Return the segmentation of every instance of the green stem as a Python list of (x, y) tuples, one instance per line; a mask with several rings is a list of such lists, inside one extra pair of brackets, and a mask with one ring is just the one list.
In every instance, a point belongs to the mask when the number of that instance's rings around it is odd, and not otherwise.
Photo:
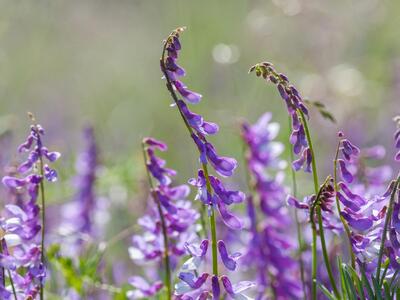
[(167, 290), (167, 299), (170, 300), (172, 299), (172, 292), (171, 275), (171, 271), (169, 255), (169, 244), (166, 224), (164, 216), (160, 202), (156, 191), (155, 190), (152, 178), (147, 167), (147, 157), (144, 143), (142, 143), (143, 156), (147, 175), (151, 191), (151, 193), (156, 204), (161, 223), (163, 237), (164, 247), (164, 252), (165, 276), (165, 283)]
[(354, 270), (355, 268), (355, 255), (352, 248), (351, 235), (350, 229), (348, 225), (343, 217), (341, 213), (341, 206), (339, 201), (338, 192), (339, 191), (337, 177), (337, 164), (339, 153), (340, 145), (340, 141), (339, 141), (336, 152), (334, 162), (334, 183), (335, 195), (337, 211), (342, 224), (344, 228), (348, 239), (348, 243), (349, 253), (351, 260), (351, 265)]
[(380, 275), (382, 260), (384, 248), (384, 246), (386, 239), (388, 227), (390, 222), (393, 211), (394, 202), (397, 189), (400, 183), (400, 173), (393, 187), (393, 190), (391, 194), (390, 199), (389, 205), (385, 220), (383, 233), (382, 234), (381, 243), (379, 253), (377, 266), (376, 277), (377, 282), (380, 282)]
[[(165, 64), (165, 53), (168, 41), (167, 40), (164, 44), (162, 52), (162, 56), (160, 59), (160, 66), (166, 80), (166, 86), (171, 95), (185, 125), (191, 137), (194, 133), (180, 107), (178, 104), (178, 98), (172, 85), (172, 83), (167, 71)], [(204, 216), (206, 211), (206, 207), (203, 203), (202, 206), (200, 210), (200, 218), (201, 222), (202, 230), (204, 234), (204, 238), (207, 238), (207, 231), (205, 223), (205, 218)]]
[[(295, 215), (295, 219), (297, 232), (298, 246), (299, 247), (298, 254), (298, 259), (300, 271), (301, 280), (303, 289), (304, 299), (307, 299), (307, 292), (304, 271), (304, 264), (302, 255), (304, 242), (303, 240), (300, 221), (299, 223), (298, 211), (296, 208), (294, 211)], [(297, 198), (297, 183), (295, 170), (290, 166), (292, 182), (292, 192), (294, 197)], [(291, 164), (294, 160), (294, 156), (292, 151), (291, 149), (289, 150), (290, 154), (290, 162)], [(290, 115), (288, 119), (289, 123), (289, 128), (291, 128), (291, 120)]]
[[(192, 136), (194, 133), (188, 122), (179, 105), (178, 104), (178, 98), (172, 85), (171, 79), (169, 77), (165, 64), (165, 53), (168, 42), (168, 38), (164, 44), (162, 54), (160, 61), (161, 68), (167, 82), (166, 85), (178, 109), (181, 116), (190, 135)], [(218, 276), (218, 265), (217, 248), (217, 244), (216, 225), (214, 208), (211, 202), (209, 206), (210, 208), (210, 214), (209, 218), (210, 222), (210, 227), (212, 243), (212, 255), (213, 275)], [(206, 183), (207, 191), (212, 196), (212, 190), (209, 178), (208, 169), (206, 164), (202, 162), (202, 168), (206, 179)]]
[(334, 293), (338, 299), (340, 299), (340, 295), (337, 289), (335, 279), (332, 272), (330, 265), (328, 252), (327, 252), (325, 239), (322, 220), (322, 217), (321, 208), (319, 204), (316, 209), (318, 220), (320, 235), (321, 244), (324, 260), (329, 278), (330, 281), (333, 289)]
[[(297, 111), (300, 115), (302, 124), (303, 124), (312, 160), (311, 162), (313, 175), (314, 187), (316, 195), (319, 193), (319, 187), (317, 170), (316, 163), (315, 153), (313, 147), (310, 131), (308, 125), (308, 123), (304, 114), (299, 108)], [(340, 298), (339, 295), (334, 278), (332, 274), (329, 258), (327, 252), (324, 234), (324, 229), (322, 225), (322, 213), (320, 207), (318, 206), (316, 211), (319, 222), (320, 239), (325, 263), (326, 267), (331, 283), (334, 292), (337, 297)], [(312, 299), (316, 299), (316, 286), (317, 284), (316, 279), (317, 263), (316, 234), (317, 236), (315, 225), (313, 229), (313, 233), (312, 270)], [(312, 220), (313, 215), (309, 216)]]
[[(211, 210), (209, 219), (210, 219), (211, 238), (212, 240), (212, 260), (213, 274), (214, 276), (218, 276), (218, 267), (217, 246), (217, 240), (216, 229), (215, 212), (213, 204), (210, 204), (210, 210)], [(209, 178), (208, 169), (206, 164), (202, 163), (202, 166), (206, 180), (206, 184), (207, 190), (210, 196), (212, 194), (212, 190)]]
[[(42, 223), (41, 234), (41, 262), (44, 267), (45, 265), (45, 221), (46, 215), (45, 206), (46, 200), (45, 202), (44, 175), (44, 167), (43, 158), (40, 154), (39, 157), (39, 164), (41, 179), (40, 183), (41, 205), (42, 218), (41, 219)], [(44, 287), (43, 283), (40, 283), (40, 299), (43, 300), (44, 298)], [(40, 135), (39, 130), (37, 130), (38, 137)]]
[(9, 269), (7, 270), (10, 282), (12, 289), (13, 295), (15, 300), (18, 300), (14, 284), (11, 273), (11, 272)]
[[(315, 194), (318, 194), (319, 187), (315, 157), (314, 153), (310, 134), (307, 121), (304, 114), (301, 110), (297, 110), (301, 117), (302, 124), (303, 124), (307, 140), (309, 145), (310, 151), (312, 158), (312, 169), (314, 186)], [(313, 240), (312, 247), (312, 300), (316, 300), (317, 294), (317, 244), (317, 234), (315, 226), (312, 229), (312, 236)]]

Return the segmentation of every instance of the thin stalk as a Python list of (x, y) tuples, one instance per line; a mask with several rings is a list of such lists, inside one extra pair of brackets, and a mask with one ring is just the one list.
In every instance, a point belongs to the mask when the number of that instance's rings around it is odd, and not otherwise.
[[(172, 83), (167, 71), (165, 64), (165, 53), (167, 45), (167, 41), (166, 41), (163, 46), (162, 55), (160, 59), (160, 66), (166, 80), (166, 86), (176, 106), (177, 107), (183, 121), (191, 137), (194, 133), (182, 111), (178, 104), (178, 100), (179, 100), (172, 85)], [(200, 218), (201, 222), (202, 230), (204, 233), (204, 237), (207, 238), (207, 231), (205, 223), (205, 218), (204, 216), (206, 212), (205, 205), (201, 204), (202, 206), (200, 210)]]
[[(172, 85), (172, 83), (167, 71), (165, 64), (165, 53), (168, 41), (168, 39), (164, 44), (162, 52), (162, 56), (160, 60), (161, 69), (167, 82), (166, 85), (175, 103), (184, 122), (186, 127), (192, 137), (194, 133), (182, 111), (178, 104), (178, 98)], [(211, 202), (210, 205), (210, 214), (209, 218), (210, 222), (210, 227), (212, 243), (212, 255), (213, 275), (218, 276), (218, 265), (217, 248), (217, 244), (216, 225), (214, 208)], [(212, 195), (212, 190), (209, 178), (208, 169), (206, 164), (202, 162), (202, 167), (206, 180), (206, 185), (209, 195)]]
[(156, 204), (161, 223), (163, 237), (164, 247), (164, 252), (165, 276), (165, 283), (167, 290), (167, 299), (170, 300), (172, 299), (172, 292), (171, 275), (171, 271), (169, 255), (169, 244), (166, 224), (164, 216), (160, 202), (157, 194), (155, 190), (152, 178), (147, 167), (147, 157), (144, 143), (142, 143), (143, 156), (146, 167), (146, 171), (151, 191), (151, 193)]
[(8, 268), (7, 270), (10, 282), (12, 289), (13, 295), (15, 300), (18, 300), (14, 284), (12, 277), (11, 272)]
[[(307, 295), (305, 278), (304, 271), (304, 264), (302, 255), (304, 242), (303, 239), (301, 229), (301, 225), (299, 221), (298, 212), (297, 208), (294, 210), (295, 214), (295, 219), (297, 232), (298, 246), (299, 247), (298, 258), (301, 279), (303, 290), (304, 295), (304, 299), (307, 299)], [(293, 168), (290, 166), (292, 182), (292, 192), (294, 197), (297, 198), (297, 185), (296, 174)], [(294, 160), (294, 156), (293, 153), (291, 149), (289, 149), (290, 155), (290, 160), (291, 164)], [(290, 117), (288, 118), (289, 122), (289, 129), (291, 125), (291, 119)]]
[[(1, 283), (4, 288), (5, 286), (5, 268), (3, 267), (0, 268), (1, 272), (1, 281), (2, 281)], [(0, 254), (4, 253), (3, 252), (3, 240), (0, 240)]]
[[(317, 234), (315, 226), (312, 229), (312, 241), (313, 239), (312, 246), (312, 299), (315, 300), (317, 299), (317, 242)], [(314, 186), (315, 194), (318, 194), (319, 187), (315, 157), (312, 144), (311, 138), (306, 119), (303, 112), (301, 110), (297, 110), (301, 117), (301, 120), (303, 124), (312, 157), (312, 169)]]
[(334, 183), (335, 195), (337, 211), (340, 219), (342, 223), (348, 238), (348, 243), (349, 253), (351, 260), (351, 265), (354, 270), (355, 268), (355, 255), (352, 248), (351, 235), (350, 228), (341, 214), (341, 207), (338, 195), (337, 194), (339, 190), (338, 186), (337, 175), (337, 163), (339, 154), (340, 144), (340, 140), (339, 142), (336, 151), (334, 162), (334, 171), (333, 169), (334, 177)]
[(321, 244), (324, 260), (329, 278), (330, 281), (335, 295), (339, 300), (341, 298), (336, 286), (335, 278), (334, 277), (331, 269), (329, 260), (329, 256), (327, 252), (325, 239), (322, 220), (322, 217), (321, 208), (319, 204), (316, 209), (318, 220), (320, 236)]
[(388, 227), (390, 222), (393, 211), (394, 200), (396, 195), (397, 189), (400, 183), (400, 174), (399, 174), (395, 184), (394, 185), (392, 193), (391, 193), (389, 205), (385, 220), (383, 233), (382, 234), (381, 243), (379, 253), (377, 266), (376, 277), (377, 282), (381, 281), (380, 280), (380, 275), (382, 260), (384, 249), (384, 245), (386, 240)]
[[(319, 189), (318, 178), (315, 155), (312, 142), (311, 135), (309, 130), (308, 123), (303, 112), (298, 109), (297, 111), (300, 115), (302, 124), (303, 124), (308, 144), (312, 158), (311, 162), (313, 175), (314, 187), (317, 196)], [(328, 274), (330, 274), (330, 279), (333, 290), (336, 296), (340, 299), (336, 284), (336, 283), (333, 277), (329, 260), (329, 257), (327, 253), (326, 245), (324, 235), (324, 229), (322, 225), (322, 216), (321, 210), (318, 206), (316, 211), (318, 218), (321, 222), (319, 225), (320, 237), (321, 245), (323, 253), (325, 263)], [(317, 260), (317, 254), (316, 243), (314, 243), (317, 234), (314, 226), (313, 231), (312, 268), (312, 280), (313, 278), (312, 287), (312, 295), (313, 299), (316, 299), (316, 289), (317, 281), (316, 283)], [(313, 218), (313, 215), (310, 217)]]
[[(42, 218), (41, 219), (42, 223), (41, 234), (41, 262), (44, 267), (45, 264), (45, 223), (46, 213), (45, 206), (46, 200), (45, 202), (44, 175), (44, 167), (43, 158), (40, 154), (39, 157), (39, 164), (41, 179), (40, 183), (41, 205)], [(40, 284), (40, 299), (43, 300), (44, 298), (44, 287), (42, 281)], [(38, 137), (40, 133), (38, 130), (37, 131)], [(40, 136), (39, 139), (40, 141)]]
[[(213, 275), (218, 276), (218, 266), (217, 247), (217, 239), (216, 230), (215, 211), (213, 205), (214, 204), (210, 204), (210, 225), (212, 244), (212, 259)], [(202, 162), (202, 166), (206, 180), (206, 184), (207, 190), (210, 196), (212, 194), (212, 190), (209, 178), (208, 169), (206, 164)]]

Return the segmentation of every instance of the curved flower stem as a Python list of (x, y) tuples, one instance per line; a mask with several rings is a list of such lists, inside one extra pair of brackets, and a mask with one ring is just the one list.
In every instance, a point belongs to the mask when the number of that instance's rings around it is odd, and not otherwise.
[[(330, 279), (333, 290), (336, 296), (340, 299), (340, 296), (336, 287), (336, 283), (333, 277), (330, 264), (329, 259), (327, 252), (324, 234), (324, 230), (322, 222), (322, 214), (320, 208), (318, 204), (316, 211), (319, 223), (319, 229), (321, 245), (323, 253), (325, 265)], [(315, 159), (315, 153), (314, 153), (312, 141), (308, 125), (308, 123), (304, 114), (299, 108), (296, 112), (300, 115), (302, 124), (303, 124), (307, 140), (312, 158), (311, 162), (312, 166), (313, 179), (314, 183), (315, 194), (318, 195), (320, 190), (318, 180), (317, 169)], [(312, 299), (316, 299), (316, 287), (317, 283), (316, 281), (317, 265), (317, 248), (316, 244), (317, 236), (316, 227), (314, 226), (313, 230), (312, 259)], [(310, 215), (310, 218), (313, 219), (313, 215)], [(316, 200), (318, 200), (318, 196)]]
[[(178, 98), (172, 85), (172, 83), (167, 71), (165, 64), (165, 53), (167, 45), (167, 41), (165, 41), (162, 52), (162, 56), (160, 60), (161, 68), (166, 80), (166, 85), (175, 103), (184, 122), (186, 127), (189, 132), (190, 136), (194, 136), (194, 133), (182, 111), (178, 104)], [(218, 268), (217, 245), (216, 225), (214, 207), (210, 198), (210, 217), (209, 215), (210, 223), (210, 227), (212, 243), (212, 255), (213, 275), (218, 276)], [(212, 195), (212, 190), (209, 178), (208, 169), (206, 164), (202, 162), (202, 168), (206, 179), (206, 183), (207, 191), (210, 196)], [(205, 228), (202, 229), (206, 232)]]
[(385, 220), (384, 227), (382, 235), (380, 248), (379, 251), (378, 261), (377, 265), (376, 278), (377, 282), (380, 282), (380, 273), (381, 269), (384, 246), (386, 240), (388, 227), (392, 216), (395, 196), (400, 183), (400, 173), (394, 185), (392, 193), (391, 193), (389, 205)]
[(172, 292), (171, 275), (171, 271), (169, 255), (169, 244), (166, 224), (164, 216), (160, 202), (157, 194), (155, 190), (152, 178), (147, 167), (147, 157), (144, 143), (142, 143), (143, 156), (146, 167), (146, 171), (151, 191), (151, 193), (156, 204), (161, 223), (163, 237), (164, 245), (164, 252), (165, 276), (165, 283), (167, 290), (167, 299), (170, 300), (172, 299)]
[[(295, 219), (297, 232), (298, 246), (299, 247), (298, 254), (298, 259), (300, 271), (301, 280), (303, 289), (304, 299), (307, 299), (307, 291), (304, 272), (304, 267), (303, 256), (302, 256), (304, 241), (302, 236), (301, 225), (299, 221), (298, 212), (296, 208), (294, 211), (295, 215)], [(294, 197), (297, 198), (297, 185), (296, 174), (293, 168), (290, 165), (292, 184), (292, 192)], [(289, 149), (290, 155), (290, 160), (291, 164), (294, 160), (294, 157), (293, 152)], [(291, 120), (290, 115), (288, 119), (289, 123), (289, 129), (291, 125)]]
[[(189, 133), (191, 137), (194, 133), (187, 120), (178, 104), (178, 98), (172, 85), (172, 83), (167, 71), (165, 64), (165, 53), (167, 45), (167, 41), (165, 41), (162, 52), (162, 56), (160, 59), (160, 66), (166, 80), (166, 86), (170, 94), (173, 99), (176, 106), (177, 107), (182, 119), (184, 122), (185, 126), (189, 132)], [(205, 206), (203, 203), (202, 206), (200, 210), (200, 215), (202, 230), (204, 234), (204, 237), (207, 238), (207, 232), (205, 222), (205, 216), (204, 216), (206, 212)], [(208, 176), (207, 177), (207, 181), (209, 181)]]
[[(315, 300), (317, 299), (317, 270), (317, 235), (316, 228), (314, 225), (312, 228), (312, 299)], [(301, 117), (301, 121), (303, 124), (305, 131), (307, 140), (309, 145), (312, 158), (312, 168), (313, 178), (314, 184), (315, 194), (319, 194), (318, 193), (319, 186), (317, 173), (314, 153), (312, 145), (310, 133), (308, 128), (308, 124), (304, 114), (301, 110), (297, 110), (297, 112)]]
[(334, 168), (333, 173), (334, 171), (334, 178), (333, 176), (334, 182), (335, 195), (337, 211), (346, 233), (348, 240), (349, 253), (351, 260), (351, 265), (354, 270), (355, 268), (355, 255), (352, 248), (350, 228), (341, 214), (341, 206), (339, 200), (339, 198), (337, 194), (339, 189), (338, 187), (337, 174), (337, 164), (340, 146), (341, 141), (339, 141), (336, 152), (334, 162)]

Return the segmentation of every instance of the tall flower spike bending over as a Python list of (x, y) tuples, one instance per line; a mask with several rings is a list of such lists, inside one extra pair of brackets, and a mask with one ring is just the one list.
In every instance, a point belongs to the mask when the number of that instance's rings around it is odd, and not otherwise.
[[(227, 269), (233, 269), (236, 264), (232, 263), (233, 258), (228, 255), (223, 241), (217, 241), (215, 209), (219, 211), (221, 217), (225, 224), (233, 229), (242, 229), (242, 222), (228, 210), (228, 206), (242, 202), (245, 197), (242, 192), (227, 190), (218, 178), (209, 174), (208, 167), (208, 162), (220, 176), (227, 177), (232, 175), (237, 166), (236, 159), (220, 156), (213, 145), (207, 139), (207, 135), (212, 135), (218, 133), (218, 125), (211, 122), (204, 121), (203, 117), (190, 111), (186, 102), (195, 104), (200, 101), (201, 95), (188, 89), (183, 82), (179, 79), (185, 75), (185, 71), (177, 63), (178, 56), (181, 49), (180, 35), (185, 28), (181, 27), (173, 31), (165, 40), (160, 63), (162, 72), (166, 81), (166, 85), (193, 141), (198, 149), (202, 168), (198, 173), (198, 178), (189, 181), (199, 189), (198, 197), (207, 208), (210, 221), (212, 261), (212, 274), (205, 273), (199, 277), (196, 269), (190, 269), (189, 272), (182, 271), (180, 275), (181, 282), (177, 286), (176, 294), (185, 299), (199, 298), (206, 299), (209, 295), (213, 295), (214, 299), (220, 299), (221, 293), (221, 282), (226, 294), (233, 298), (238, 296), (243, 290), (240, 284), (232, 286), (227, 276), (219, 276), (218, 265), (218, 252), (223, 263)], [(252, 284), (245, 283), (247, 288)]]
[[(249, 181), (250, 189), (254, 192), (254, 197), (248, 196), (248, 214), (250, 221), (250, 230), (252, 237), (248, 252), (245, 257), (246, 261), (257, 270), (257, 286), (258, 294), (257, 299), (263, 299), (266, 290), (269, 289), (276, 299), (298, 299), (302, 297), (301, 286), (296, 272), (298, 263), (290, 256), (294, 249), (289, 237), (289, 230), (291, 223), (284, 200), (286, 192), (282, 182), (284, 178), (280, 169), (283, 162), (278, 158), (283, 150), (283, 145), (274, 141), (280, 126), (276, 123), (270, 123), (271, 113), (266, 113), (253, 125), (242, 123), (242, 137), (247, 148), (246, 156), (247, 168), (250, 176)], [(262, 221), (257, 220), (257, 211), (262, 211)], [(257, 198), (259, 203), (254, 203)]]
[[(166, 287), (167, 299), (171, 299), (172, 295), (172, 281), (171, 274), (181, 256), (185, 254), (184, 242), (194, 239), (195, 234), (194, 229), (194, 225), (198, 218), (198, 213), (191, 206), (190, 202), (185, 200), (191, 191), (187, 185), (171, 186), (171, 176), (177, 175), (175, 171), (165, 167), (165, 161), (155, 155), (155, 150), (166, 151), (168, 146), (160, 141), (150, 138), (143, 139), (143, 150), (148, 178), (151, 190), (151, 197), (153, 201), (149, 205), (149, 213), (138, 220), (138, 224), (143, 228), (144, 232), (143, 236), (137, 235), (133, 236), (133, 246), (129, 248), (129, 252), (132, 259), (138, 263), (155, 262), (163, 262), (165, 278), (164, 282)], [(146, 297), (154, 297), (161, 289), (164, 285), (158, 281), (152, 284), (148, 284), (145, 279), (138, 276), (134, 276), (128, 282), (136, 289), (128, 293), (129, 298), (134, 299)]]
[[(48, 165), (46, 161), (51, 163), (56, 161), (60, 157), (60, 153), (56, 152), (51, 152), (42, 144), (42, 138), (44, 134), (44, 130), (41, 125), (35, 123), (34, 117), (30, 114), (31, 118), (34, 123), (30, 129), (30, 133), (25, 142), (18, 147), (18, 152), (29, 152), (27, 160), (18, 167), (18, 173), (23, 176), (22, 178), (9, 176), (5, 176), (2, 181), (8, 188), (18, 190), (25, 189), (28, 199), (21, 206), (15, 205), (8, 205), (7, 209), (13, 220), (20, 220), (15, 224), (9, 224), (5, 221), (5, 232), (15, 233), (19, 239), (30, 243), (24, 243), (18, 244), (18, 252), (14, 249), (13, 253), (21, 255), (18, 259), (19, 261), (11, 265), (14, 273), (17, 285), (22, 282), (21, 276), (29, 278), (27, 286), (30, 290), (23, 289), (25, 294), (30, 295), (35, 298), (37, 293), (40, 289), (40, 298), (43, 299), (43, 288), (45, 276), (45, 258), (44, 254), (45, 220), (45, 208), (44, 179), (50, 182), (55, 182), (57, 179), (57, 172)], [(40, 208), (37, 204), (37, 198), (40, 193), (41, 197), (41, 209), (42, 213), (41, 226), (38, 219)], [(35, 236), (41, 228), (41, 246), (35, 245)], [(18, 266), (28, 266), (28, 272), (24, 273), (18, 269)], [(25, 258), (21, 261), (21, 257)]]

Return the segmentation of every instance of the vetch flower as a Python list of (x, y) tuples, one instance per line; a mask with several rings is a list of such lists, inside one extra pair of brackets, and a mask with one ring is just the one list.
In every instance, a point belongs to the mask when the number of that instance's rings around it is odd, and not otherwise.
[[(279, 157), (283, 150), (283, 145), (274, 141), (279, 131), (279, 124), (270, 122), (271, 114), (266, 112), (254, 125), (243, 122), (242, 127), (242, 137), (247, 148), (246, 155), (247, 168), (250, 176), (249, 184), (255, 195), (247, 197), (247, 211), (250, 225), (251, 241), (246, 254), (243, 259), (257, 273), (257, 299), (263, 299), (266, 290), (273, 291), (277, 299), (298, 299), (301, 295), (301, 285), (296, 271), (297, 263), (290, 253), (294, 250), (294, 244), (290, 241), (289, 232), (291, 222), (284, 202), (286, 191), (283, 185), (283, 174), (280, 167), (284, 164)], [(228, 278), (221, 278), (225, 289), (232, 298), (243, 288), (251, 287), (252, 283), (245, 282), (238, 286), (232, 285)], [(304, 208), (309, 209), (308, 204)], [(293, 199), (294, 203), (298, 201)]]
[[(18, 173), (23, 177), (16, 176), (5, 176), (2, 180), (3, 184), (14, 193), (19, 193), (21, 196), (19, 203), (6, 205), (7, 215), (5, 218), (0, 220), (1, 231), (5, 234), (0, 239), (4, 239), (3, 252), (1, 255), (0, 263), (2, 267), (10, 270), (11, 280), (15, 283), (18, 296), (29, 299), (30, 296), (33, 300), (38, 293), (42, 291), (46, 273), (43, 251), (44, 243), (44, 211), (42, 214), (42, 220), (40, 220), (40, 208), (37, 202), (39, 191), (44, 192), (43, 179), (52, 182), (57, 181), (57, 172), (43, 161), (54, 162), (61, 156), (58, 152), (51, 152), (43, 145), (42, 138), (44, 134), (44, 130), (41, 125), (35, 124), (30, 127), (30, 132), (25, 142), (18, 147), (18, 152), (29, 152), (27, 160), (18, 167)], [(42, 210), (45, 210), (44, 195), (41, 193), (42, 205)], [(38, 234), (42, 230), (42, 239), (38, 241)]]
[[(214, 299), (219, 299), (220, 295), (220, 290), (218, 272), (217, 242), (216, 223), (214, 210), (218, 210), (222, 219), (227, 226), (233, 229), (239, 230), (243, 227), (242, 222), (228, 210), (227, 206), (236, 203), (242, 202), (244, 198), (244, 194), (238, 191), (230, 191), (225, 188), (220, 180), (208, 173), (208, 165), (209, 163), (220, 176), (227, 177), (231, 177), (238, 164), (235, 159), (218, 155), (216, 149), (207, 139), (207, 135), (216, 134), (218, 130), (218, 125), (214, 123), (204, 121), (203, 117), (190, 111), (181, 97), (187, 102), (192, 103), (197, 103), (201, 100), (201, 95), (188, 89), (178, 78), (184, 75), (183, 69), (177, 65), (178, 54), (181, 49), (180, 35), (185, 28), (178, 28), (171, 33), (165, 41), (160, 63), (163, 74), (166, 81), (166, 85), (175, 103), (193, 141), (199, 152), (199, 158), (202, 168), (198, 173), (198, 178), (189, 180), (190, 183), (198, 188), (198, 192), (197, 199), (201, 200), (202, 204), (206, 206), (210, 221), (213, 274), (210, 274), (211, 282), (206, 289), (202, 289), (196, 288), (194, 292), (199, 299), (205, 299), (208, 293), (212, 294)], [(182, 280), (177, 286), (177, 295), (182, 299), (192, 299), (193, 294), (192, 282), (198, 277), (196, 274), (190, 275), (183, 273)], [(226, 250), (225, 244), (220, 244), (221, 256), (229, 267), (233, 267)]]
[[(165, 282), (169, 299), (172, 295), (171, 285), (171, 273), (174, 269), (181, 256), (185, 255), (185, 242), (193, 239), (195, 233), (195, 224), (199, 216), (186, 199), (190, 192), (189, 187), (185, 185), (171, 186), (171, 176), (175, 175), (176, 171), (165, 167), (165, 161), (157, 156), (155, 150), (165, 151), (168, 149), (166, 144), (153, 138), (145, 138), (143, 141), (143, 148), (146, 168), (149, 176), (149, 182), (151, 186), (151, 202), (149, 202), (148, 213), (139, 219), (138, 224), (143, 228), (143, 235), (135, 235), (132, 239), (133, 244), (129, 249), (130, 258), (139, 264), (153, 262), (158, 263), (163, 261), (166, 275)], [(135, 276), (129, 281), (136, 289), (127, 293), (129, 299), (137, 299), (141, 297), (151, 297), (158, 293), (165, 284), (159, 283), (148, 285), (140, 285), (139, 282), (145, 282), (143, 278)]]

